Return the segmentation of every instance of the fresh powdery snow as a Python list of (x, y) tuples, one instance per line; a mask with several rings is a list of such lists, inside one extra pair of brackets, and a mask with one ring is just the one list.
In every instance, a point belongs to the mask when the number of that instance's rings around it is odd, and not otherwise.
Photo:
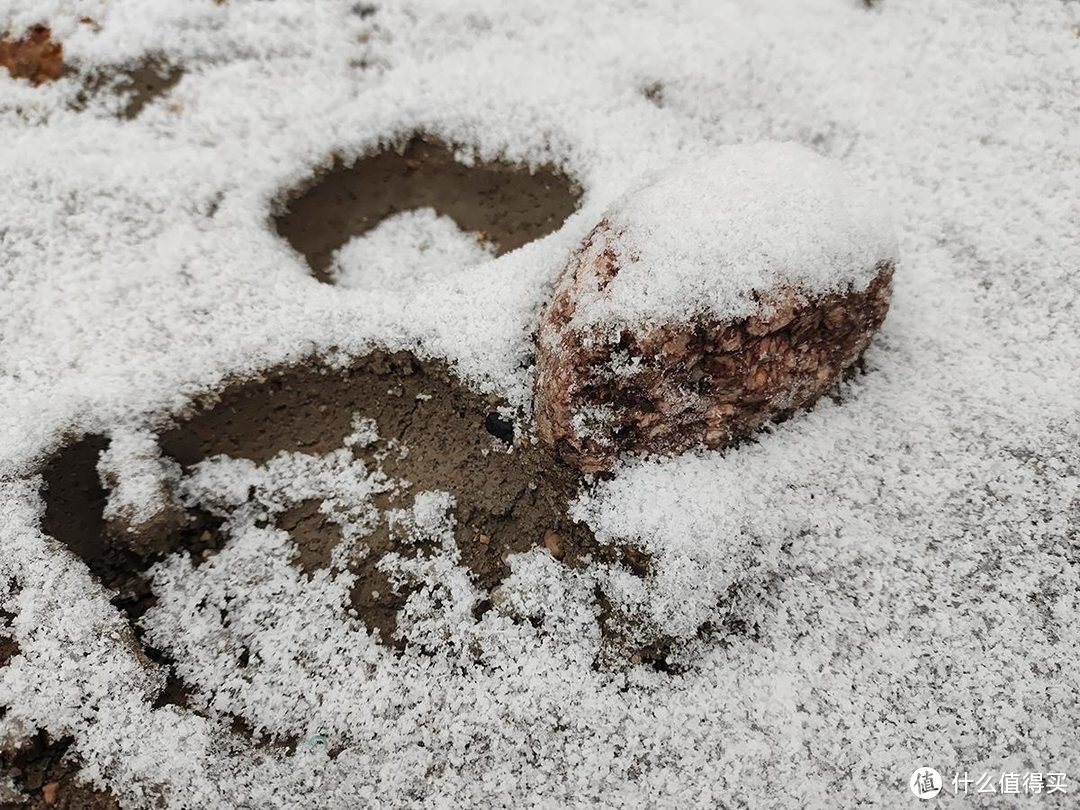
[(895, 259), (897, 249), (888, 210), (872, 193), (844, 177), (838, 164), (794, 143), (762, 143), (715, 148), (707, 156), (665, 171), (613, 203), (603, 216), (608, 226), (589, 249), (598, 253), (609, 249), (621, 271), (595, 298), (578, 300), (574, 326), (678, 322), (704, 313), (724, 322), (755, 315), (760, 305), (753, 295), (786, 285), (809, 295), (864, 290), (882, 265)]
[(336, 253), (331, 272), (334, 283), (342, 287), (369, 290), (402, 289), (476, 266), (491, 258), (494, 252), (478, 235), (463, 232), (453, 220), (427, 207), (392, 215), (369, 233), (352, 239)]
[[(863, 0), (509, 3), (504, 0), (190, 0), (0, 0), (0, 33), (45, 23), (63, 46), (68, 75), (38, 86), (0, 74), (0, 632), (16, 651), (0, 672), (0, 748), (13, 750), (45, 731), (86, 779), (130, 808), (439, 806), (786, 807), (910, 806), (913, 770), (936, 767), (949, 794), (986, 774), (998, 793), (957, 799), (1012, 806), (1006, 775), (1040, 773), (1065, 789), (1021, 800), (1068, 808), (1080, 793), (1080, 68), (1080, 5), (1058, 0)], [(570, 509), (604, 543), (630, 545), (651, 558), (647, 578), (613, 565), (566, 566), (541, 547), (511, 558), (511, 575), (487, 593), (462, 564), (450, 494), (427, 490), (390, 516), (395, 531), (425, 552), (384, 556), (379, 571), (414, 588), (396, 619), (404, 650), (385, 644), (347, 609), (352, 576), (340, 556), (361, 546), (393, 481), (349, 449), (377, 439), (362, 414), (342, 449), (281, 454), (263, 463), (217, 455), (182, 471), (152, 447), (162, 419), (218, 385), (317, 355), (339, 364), (378, 346), (446, 360), (471, 387), (508, 402), (528, 434), (534, 331), (561, 266), (606, 212), (625, 229), (641, 270), (618, 282), (602, 319), (666, 318), (703, 309), (745, 315), (746, 292), (779, 280), (821, 292), (856, 283), (899, 244), (893, 306), (861, 369), (816, 406), (735, 449), (623, 463), (610, 478), (586, 482)], [(460, 160), (559, 166), (583, 192), (579, 208), (556, 232), (503, 255), (429, 211), (402, 212), (340, 248), (326, 285), (275, 231), (272, 214), (321, 167), (370, 153), (419, 131), (461, 146)], [(198, 565), (185, 552), (165, 556), (149, 571), (156, 601), (138, 621), (144, 642), (167, 655), (190, 694), (183, 704), (159, 700), (168, 672), (139, 654), (127, 618), (80, 560), (43, 531), (40, 463), (62, 444), (88, 432), (112, 437), (99, 471), (116, 485), (105, 508), (111, 518), (145, 519), (168, 481), (186, 506), (218, 516), (229, 542)], [(85, 76), (131, 66), (148, 55), (184, 69), (179, 83), (129, 121), (111, 93), (81, 95)], [(295, 548), (273, 518), (313, 497), (343, 537), (328, 567), (307, 574), (292, 564)], [(601, 634), (598, 589), (634, 620), (625, 630), (673, 640), (671, 667), (618, 659)], [(708, 175), (696, 207), (664, 207), (662, 195)], [(617, 201), (672, 165), (643, 208)], [(761, 161), (776, 167), (757, 188), (744, 187)], [(15, 785), (0, 773), (0, 803)]]

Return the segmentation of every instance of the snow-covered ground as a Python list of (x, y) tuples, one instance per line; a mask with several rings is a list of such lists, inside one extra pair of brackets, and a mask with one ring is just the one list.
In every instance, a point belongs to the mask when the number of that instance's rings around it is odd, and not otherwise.
[[(76, 112), (77, 75), (38, 86), (0, 74), (0, 601), (19, 651), (0, 672), (0, 736), (12, 745), (40, 730), (66, 738), (85, 775), (132, 807), (578, 806), (908, 806), (912, 770), (930, 765), (946, 776), (991, 774), (998, 792), (964, 800), (1013, 804), (997, 777), (1012, 773), (1067, 774), (1066, 791), (1029, 800), (1069, 807), (1080, 793), (1080, 39), (1080, 5), (1058, 0), (859, 0), (509, 3), (502, 0), (273, 0), (2, 0), (0, 32), (47, 23), (75, 69), (124, 65), (151, 53), (186, 70), (178, 85), (130, 121), (115, 116), (123, 102), (101, 93)], [(901, 253), (890, 317), (843, 393), (736, 450), (630, 463), (581, 493), (572, 510), (603, 540), (632, 542), (653, 556), (647, 581), (603, 565), (572, 570), (541, 549), (517, 557), (489, 612), (474, 618), (477, 589), (459, 562), (445, 496), (427, 492), (395, 520), (435, 549), (424, 565), (405, 558), (387, 563), (427, 584), (406, 605), (400, 628), (416, 643), (401, 653), (382, 645), (346, 613), (347, 574), (307, 577), (290, 565), (288, 540), (256, 519), (317, 493), (345, 524), (362, 525), (383, 482), (346, 452), (280, 457), (262, 466), (225, 458), (202, 464), (179, 484), (188, 501), (232, 511), (230, 545), (196, 569), (180, 554), (154, 569), (157, 604), (143, 619), (147, 639), (170, 654), (193, 693), (188, 707), (154, 704), (164, 675), (142, 663), (126, 636), (126, 619), (78, 559), (41, 531), (40, 461), (67, 439), (88, 432), (129, 437), (223, 381), (320, 354), (341, 360), (380, 346), (449, 360), (467, 383), (529, 412), (534, 331), (559, 269), (608, 205), (645, 173), (706, 156), (719, 144), (791, 139), (832, 158), (891, 204)], [(560, 166), (583, 190), (580, 207), (556, 233), (499, 257), (430, 213), (402, 214), (339, 251), (336, 284), (320, 284), (269, 221), (279, 199), (336, 155), (353, 158), (414, 132), (434, 133), (478, 158)], [(681, 644), (679, 675), (637, 665), (594, 667), (602, 642), (596, 620), (597, 585)], [(695, 634), (704, 623), (722, 626), (739, 583), (742, 632)], [(233, 732), (233, 718), (270, 737), (305, 740), (292, 751)], [(257, 652), (241, 675), (235, 661), (240, 647)]]

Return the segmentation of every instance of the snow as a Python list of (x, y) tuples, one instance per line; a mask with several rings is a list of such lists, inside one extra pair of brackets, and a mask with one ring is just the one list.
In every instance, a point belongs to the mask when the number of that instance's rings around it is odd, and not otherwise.
[[(883, 0), (870, 9), (855, 0), (509, 4), (495, 0), (402, 0), (359, 15), (351, 2), (2, 0), (0, 31), (48, 22), (78, 71), (39, 88), (0, 77), (0, 515), (0, 601), (20, 650), (0, 673), (0, 736), (19, 741), (39, 730), (74, 739), (69, 753), (128, 807), (519, 805), (687, 806), (729, 804), (792, 807), (902, 804), (912, 770), (1068, 773), (1070, 794), (1039, 799), (1066, 807), (1080, 788), (1080, 628), (1080, 411), (1078, 311), (1080, 132), (1076, 126), (1080, 7), (1059, 1)], [(139, 432), (224, 381), (317, 353), (341, 359), (377, 345), (448, 358), (468, 383), (529, 412), (532, 334), (560, 267), (594, 225), (626, 193), (667, 168), (758, 141), (792, 141), (833, 160), (892, 210), (902, 260), (889, 319), (866, 355), (866, 370), (816, 407), (735, 450), (633, 464), (580, 493), (573, 509), (607, 542), (630, 542), (655, 556), (647, 581), (602, 564), (571, 571), (541, 549), (519, 557), (480, 621), (469, 607), (483, 596), (465, 575), (447, 531), (454, 505), (430, 492), (398, 519), (429, 541), (431, 557), (385, 563), (422, 584), (400, 623), (417, 648), (393, 654), (348, 615), (345, 574), (297, 572), (288, 538), (253, 514), (235, 514), (225, 549), (196, 568), (179, 556), (160, 563), (146, 629), (194, 686), (193, 707), (153, 707), (165, 673), (137, 659), (126, 620), (82, 564), (42, 532), (36, 463), (73, 434)], [(418, 130), (463, 144), (471, 158), (559, 164), (585, 190), (580, 208), (557, 233), (495, 259), (470, 258), (433, 238), (447, 264), (402, 287), (321, 285), (268, 221), (282, 194), (337, 155), (356, 156)], [(257, 468), (234, 458), (209, 461), (187, 482), (188, 492), (234, 515), (233, 484), (252, 477), (266, 515), (314, 491), (337, 499), (339, 520), (361, 526), (379, 481), (347, 454), (281, 457)], [(177, 87), (129, 122), (102, 98), (73, 113), (79, 70), (129, 63), (153, 51), (186, 69)], [(610, 660), (596, 622), (598, 585), (648, 629), (673, 634), (682, 675)], [(784, 263), (756, 268), (828, 285), (859, 270), (884, 242), (843, 238), (838, 262), (797, 264), (792, 242), (779, 240)], [(623, 303), (673, 313), (676, 287), (628, 279)], [(327, 736), (329, 746), (261, 747), (231, 730), (234, 717), (272, 737)], [(423, 218), (413, 213), (342, 250), (392, 262), (387, 230)], [(116, 470), (137, 483), (149, 455), (120, 453)], [(686, 308), (738, 302), (712, 285)], [(714, 249), (750, 250), (746, 241), (691, 243), (700, 258)], [(417, 268), (414, 232), (399, 245), (401, 267)], [(658, 263), (672, 246), (665, 238), (635, 246)], [(242, 675), (235, 665), (242, 645), (259, 651)], [(356, 444), (371, 440), (370, 426), (356, 424)]]
[(479, 235), (463, 232), (450, 217), (439, 215), (432, 208), (422, 208), (389, 216), (369, 233), (352, 239), (336, 252), (329, 271), (332, 281), (339, 286), (352, 289), (395, 289), (408, 288), (476, 266), (493, 257), (494, 249), (480, 240)]
[(583, 285), (572, 322), (576, 328), (628, 326), (682, 322), (697, 316), (710, 316), (722, 322), (750, 317), (760, 311), (763, 302), (754, 296), (788, 286), (809, 297), (866, 289), (882, 265), (897, 261), (897, 249), (888, 211), (872, 194), (843, 176), (841, 165), (795, 143), (762, 143), (715, 148), (699, 159), (661, 173), (617, 200), (603, 215), (608, 225), (592, 240), (583, 263), (586, 268), (609, 250), (620, 272), (605, 286)]
[(169, 506), (169, 496), (180, 476), (180, 466), (174, 461), (163, 457), (158, 446), (156, 435), (148, 430), (118, 429), (111, 434), (109, 447), (101, 454), (98, 463), (99, 479), (107, 485), (108, 495), (104, 510), (106, 520), (120, 520), (132, 527), (145, 523)]

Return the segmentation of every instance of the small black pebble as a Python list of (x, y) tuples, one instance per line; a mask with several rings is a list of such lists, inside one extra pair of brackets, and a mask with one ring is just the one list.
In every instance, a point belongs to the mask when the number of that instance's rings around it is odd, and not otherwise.
[(513, 423), (502, 416), (497, 412), (490, 412), (485, 419), (485, 429), (492, 435), (507, 445), (512, 445), (514, 440), (514, 428)]

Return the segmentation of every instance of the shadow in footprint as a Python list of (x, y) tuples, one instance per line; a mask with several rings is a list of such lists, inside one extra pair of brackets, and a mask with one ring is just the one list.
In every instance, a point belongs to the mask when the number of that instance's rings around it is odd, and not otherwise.
[[(91, 573), (108, 589), (117, 592), (111, 602), (124, 610), (133, 625), (155, 602), (145, 575), (146, 570), (163, 557), (164, 553), (139, 554), (127, 545), (116, 541), (107, 534), (104, 516), (107, 493), (100, 480), (97, 468), (99, 457), (108, 447), (109, 441), (101, 435), (88, 435), (64, 446), (51, 457), (43, 468), (45, 514), (42, 521), (43, 531), (61, 542), (86, 563)], [(219, 529), (221, 521), (201, 512), (189, 513), (190, 523), (176, 532), (167, 545), (168, 551), (185, 549), (198, 559), (204, 550), (219, 548), (223, 541)], [(150, 649), (148, 658), (158, 661), (158, 656)]]
[(531, 173), (527, 167), (501, 161), (479, 162), (469, 166), (456, 160), (452, 147), (432, 136), (414, 136), (401, 151), (387, 150), (347, 165), (339, 161), (328, 171), (286, 194), (285, 211), (273, 219), (278, 233), (306, 258), (316, 279), (330, 284), (329, 268), (335, 251), (357, 236), (363, 235), (392, 214), (428, 207), (454, 220), (463, 230), (477, 232), (494, 245), (498, 256), (557, 230), (577, 207), (581, 190), (556, 167), (546, 166)]
[(99, 480), (97, 465), (100, 454), (108, 448), (108, 439), (98, 435), (89, 435), (62, 447), (52, 456), (43, 469), (45, 512), (42, 523), (43, 530), (66, 545), (85, 562), (96, 575), (100, 574), (109, 551), (105, 543), (103, 515), (107, 494)]

